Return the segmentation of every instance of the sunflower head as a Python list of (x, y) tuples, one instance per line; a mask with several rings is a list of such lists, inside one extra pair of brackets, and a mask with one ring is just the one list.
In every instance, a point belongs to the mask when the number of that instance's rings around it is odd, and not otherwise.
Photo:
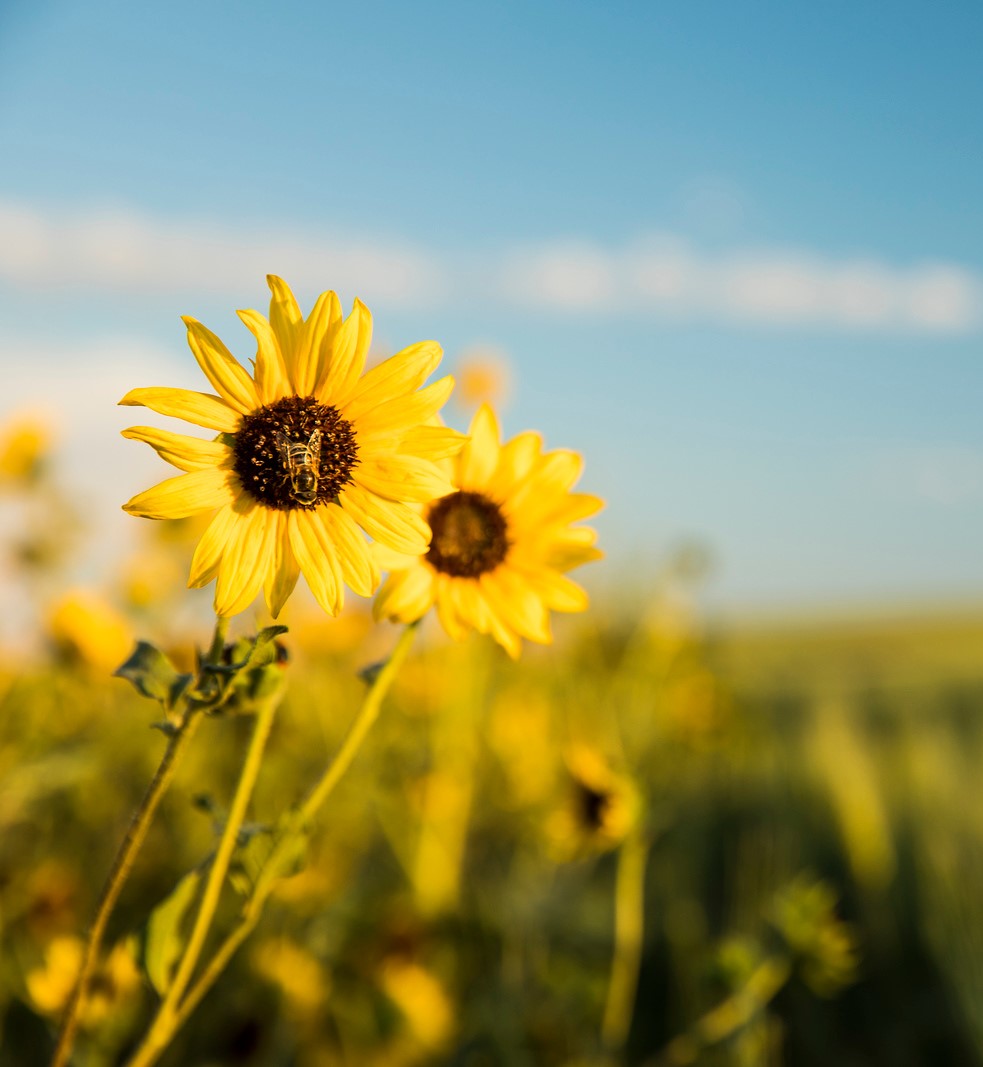
[(257, 343), (253, 371), (250, 375), (218, 337), (195, 319), (185, 318), (190, 346), (214, 393), (165, 388), (135, 389), (120, 404), (141, 405), (219, 433), (212, 441), (142, 426), (124, 430), (124, 437), (149, 442), (163, 458), (185, 472), (133, 497), (123, 508), (139, 517), (176, 519), (211, 511), (212, 517), (193, 555), (189, 585), (200, 586), (216, 580), (215, 609), (220, 616), (238, 613), (263, 589), (271, 614), (278, 615), (302, 572), (321, 607), (334, 616), (342, 607), (345, 584), (364, 597), (373, 594), (380, 578), (365, 535), (410, 558), (427, 550), (431, 533), (418, 509), (453, 489), (437, 463), (459, 450), (464, 438), (434, 422), (453, 386), (450, 376), (421, 389), (441, 359), (441, 347), (431, 340), (412, 345), (364, 374), (372, 324), (368, 309), (358, 299), (346, 319), (335, 292), (322, 293), (305, 319), (287, 283), (270, 275), (271, 302), (268, 318), (253, 310), (238, 313)]
[(550, 611), (582, 612), (587, 606), (587, 594), (564, 574), (570, 569), (601, 556), (593, 529), (572, 524), (598, 511), (604, 503), (595, 496), (570, 491), (580, 474), (581, 460), (578, 454), (563, 450), (544, 452), (540, 435), (526, 431), (502, 445), (495, 415), (488, 405), (481, 406), (471, 423), (469, 440), (460, 453), (442, 464), (453, 491), (417, 508), (433, 532), (427, 553), (410, 557), (379, 548), (376, 553), (383, 567), (391, 571), (374, 605), (377, 616), (412, 622), (434, 605), (446, 631), (457, 639), (472, 629), (492, 635), (514, 658), (520, 652), (522, 638), (546, 644), (551, 640)]

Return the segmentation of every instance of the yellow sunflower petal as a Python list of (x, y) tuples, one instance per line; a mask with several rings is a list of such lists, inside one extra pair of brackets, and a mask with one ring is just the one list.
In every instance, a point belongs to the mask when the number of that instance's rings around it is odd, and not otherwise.
[(322, 509), (311, 512), (304, 510), (296, 510), (288, 512), (288, 530), (290, 545), (306, 581), (320, 606), (329, 614), (337, 615), (343, 606), (344, 592), (336, 549), (323, 522)]
[(523, 579), (542, 599), (549, 609), (562, 612), (579, 612), (587, 610), (589, 603), (589, 596), (582, 587), (570, 579), (550, 568), (536, 567), (521, 571)]
[(277, 276), (268, 274), (267, 279), (271, 294), (269, 321), (278, 341), (288, 379), (293, 381), (293, 371), (300, 331), (303, 325), (303, 317), (298, 304), (287, 283)]
[(482, 593), (480, 583), (472, 579), (460, 579), (449, 583), (449, 594), (454, 604), (457, 616), (482, 633), (489, 633), (491, 626), (491, 614), (487, 602)]
[(234, 525), (219, 562), (214, 604), (216, 615), (231, 616), (245, 610), (258, 594), (271, 564), (277, 528), (274, 512), (253, 501), (244, 493), (236, 504), (238, 520)]
[(352, 394), (362, 374), (372, 337), (372, 320), (370, 312), (360, 300), (356, 299), (348, 319), (333, 325), (325, 340), (319, 375), (314, 392), (322, 402), (341, 408)]
[(289, 393), (290, 387), (286, 367), (275, 331), (267, 318), (255, 310), (241, 310), (236, 313), (257, 340), (257, 354), (255, 362), (255, 383), (260, 401), (265, 405)]
[(189, 588), (199, 588), (207, 584), (215, 577), (223, 553), (231, 537), (233, 528), (239, 520), (241, 514), (235, 510), (235, 502), (224, 506), (218, 511), (206, 528), (193, 554), (188, 582)]
[(487, 486), (489, 493), (498, 499), (503, 499), (509, 495), (515, 487), (523, 483), (535, 466), (542, 449), (542, 437), (531, 430), (519, 434), (504, 445), (500, 451), (498, 467)]
[(201, 369), (218, 393), (234, 408), (242, 414), (255, 410), (259, 405), (255, 382), (233, 356), (218, 336), (192, 317), (184, 315), (183, 320), (188, 328), (188, 342)]
[(546, 565), (561, 571), (567, 571), (588, 562), (603, 559), (603, 552), (595, 547), (596, 532), (589, 528), (576, 527), (557, 532), (552, 530), (546, 539), (546, 547), (543, 558)]
[[(374, 435), (386, 435), (405, 432), (420, 424), (425, 423), (437, 413), (449, 397), (454, 385), (453, 376), (447, 376), (409, 396), (399, 397), (381, 404), (377, 407), (363, 414), (358, 425), (358, 436), (368, 438)], [(342, 410), (343, 415), (350, 419), (348, 408)]]
[(453, 593), (453, 586), (456, 581), (461, 581), (444, 574), (438, 573), (435, 577), (435, 603), (439, 620), (444, 629), (451, 638), (459, 641), (465, 638), (469, 630), (467, 622), (459, 617), (456, 608), (456, 599)]
[(433, 604), (435, 593), (435, 578), (433, 570), (424, 564), (418, 564), (406, 570), (390, 575), (377, 595), (373, 609), (376, 619), (389, 618), (409, 623), (423, 617)]
[(442, 356), (442, 348), (435, 341), (424, 341), (412, 345), (391, 357), (365, 374), (345, 404), (346, 417), (356, 421), (367, 412), (396, 397), (402, 397), (418, 389), (439, 364)]
[(194, 391), (164, 387), (131, 389), (119, 402), (119, 406), (144, 406), (162, 415), (179, 418), (203, 427), (229, 433), (235, 433), (239, 426), (240, 416), (221, 397)]
[(218, 441), (208, 441), (151, 427), (134, 426), (120, 432), (124, 438), (146, 442), (166, 461), (186, 472), (222, 466), (227, 466), (231, 463), (232, 451), (228, 446)]
[(398, 452), (406, 454), (410, 454), (433, 461), (444, 459), (457, 455), (468, 440), (467, 436), (455, 430), (441, 426), (418, 426), (405, 433), (398, 445)]
[(300, 573), (300, 569), (290, 545), (287, 527), (287, 512), (275, 512), (272, 517), (276, 523), (276, 527), (271, 564), (266, 574), (263, 587), (265, 600), (273, 619), (277, 618), (295, 587)]
[(511, 567), (506, 565), (483, 577), (482, 588), (495, 610), (522, 636), (540, 643), (550, 643), (552, 639), (548, 609), (532, 587)]
[(399, 571), (407, 569), (419, 562), (419, 555), (409, 555), (398, 552), (375, 541), (369, 544), (370, 553), (377, 568), (384, 571)]
[(580, 475), (583, 463), (581, 456), (575, 452), (564, 450), (556, 450), (545, 455), (523, 482), (504, 502), (504, 510), (508, 516), (540, 515), (549, 503), (565, 494)]
[(585, 493), (572, 493), (564, 496), (558, 501), (553, 502), (543, 517), (544, 522), (566, 525), (588, 517), (594, 514), (605, 506), (604, 500), (594, 495)]
[(432, 462), (411, 456), (399, 455), (384, 455), (377, 458), (367, 458), (361, 461), (352, 473), (353, 481), (375, 495), (394, 501), (427, 503), (453, 491), (454, 487), (438, 470)]
[(347, 486), (340, 495), (339, 502), (352, 519), (373, 538), (391, 549), (411, 555), (420, 555), (425, 552), (430, 540), (430, 529), (422, 517), (405, 504), (390, 501), (380, 500), (359, 486)]
[(346, 584), (358, 595), (368, 597), (374, 593), (380, 581), (379, 569), (368, 543), (354, 520), (338, 505), (330, 503), (323, 510), (323, 520), (329, 537), (337, 547), (342, 576)]
[(135, 496), (123, 506), (123, 511), (143, 517), (157, 519), (172, 519), (185, 518), (203, 511), (216, 509), (232, 502), (236, 495), (238, 480), (229, 470), (212, 468), (184, 474), (169, 479)]
[(506, 651), (512, 659), (518, 659), (521, 654), (521, 638), (512, 625), (506, 605), (503, 605), (501, 591), (491, 582), (489, 574), (484, 574), (479, 580), (482, 595), (488, 610), (489, 633)]
[(500, 453), (499, 441), (500, 437), (498, 424), (494, 414), (489, 405), (483, 403), (476, 413), (469, 428), (470, 441), (463, 448), (458, 459), (457, 468), (458, 475), (457, 483), (460, 488), (466, 490), (484, 490), (497, 467)]
[(293, 373), (293, 380), (297, 395), (304, 397), (313, 395), (320, 376), (321, 363), (323, 358), (322, 349), (330, 329), (340, 324), (342, 313), (337, 294), (329, 290), (319, 296), (311, 313), (299, 331)]

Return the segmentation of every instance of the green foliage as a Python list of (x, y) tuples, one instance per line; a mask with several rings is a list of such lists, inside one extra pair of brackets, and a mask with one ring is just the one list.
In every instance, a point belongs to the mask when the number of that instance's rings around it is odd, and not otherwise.
[(157, 993), (162, 996), (167, 992), (186, 941), (186, 923), (201, 886), (202, 876), (200, 870), (194, 870), (180, 880), (174, 890), (151, 914), (146, 927), (142, 961), (148, 977)]
[(129, 681), (142, 696), (158, 701), (166, 712), (172, 711), (194, 681), (194, 675), (178, 672), (167, 656), (149, 642), (139, 641), (130, 657), (116, 670), (115, 675)]
[[(628, 789), (649, 849), (640, 980), (624, 1063), (629, 1066), (674, 1061), (731, 1067), (862, 1062), (880, 1067), (981, 1063), (979, 948), (983, 941), (982, 825), (975, 800), (982, 752), (983, 624), (941, 619), (936, 632), (922, 619), (903, 643), (899, 627), (702, 631), (677, 588), (647, 605), (641, 623), (619, 612), (558, 627), (558, 645), (512, 663), (482, 640), (448, 646), (426, 628), (362, 752), (295, 854), (280, 857), (282, 880), (256, 929), (161, 1066), (189, 1063), (428, 1065), (446, 1064), (548, 1067), (604, 1062), (598, 1038), (611, 964), (618, 835), (596, 848), (582, 848), (577, 789)], [(144, 689), (119, 686), (65, 662), (41, 661), (0, 676), (0, 1014), (0, 1063), (46, 1063), (65, 947), (84, 932), (115, 847), (159, 757), (161, 740), (133, 727)], [(214, 849), (252, 724), (241, 716), (264, 686), (283, 680), (280, 629), (232, 641), (214, 671), (198, 670), (168, 714), (193, 699), (206, 714), (124, 894), (107, 944), (145, 927), (142, 964), (155, 991), (165, 991), (186, 932), (197, 880)], [(320, 630), (292, 620), (290, 682), (217, 917), (220, 930), (233, 927), (282, 824), (336, 751), (365, 689), (355, 671), (370, 625), (341, 619)], [(132, 983), (101, 983), (103, 1013), (87, 1020), (79, 1049), (92, 1063), (119, 1064), (151, 1007)], [(173, 676), (151, 654), (141, 683), (165, 709), (173, 677), (195, 666), (194, 648), (158, 642)], [(392, 647), (392, 632), (382, 632), (366, 658)], [(204, 792), (214, 799), (199, 808), (188, 799)], [(352, 625), (355, 648), (340, 636)]]

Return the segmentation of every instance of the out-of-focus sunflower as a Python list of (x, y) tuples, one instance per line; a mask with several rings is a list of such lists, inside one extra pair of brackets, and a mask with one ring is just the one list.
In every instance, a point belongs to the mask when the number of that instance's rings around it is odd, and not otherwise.
[(541, 643), (551, 642), (550, 611), (578, 612), (587, 609), (587, 593), (563, 573), (603, 554), (594, 546), (596, 531), (571, 524), (598, 511), (604, 504), (596, 495), (569, 492), (581, 473), (582, 457), (568, 450), (543, 451), (540, 434), (523, 432), (502, 446), (493, 409), (483, 404), (471, 422), (469, 443), (443, 466), (456, 491), (419, 508), (434, 533), (426, 555), (411, 557), (381, 549), (376, 552), (382, 568), (391, 571), (375, 602), (376, 615), (408, 622), (422, 617), (434, 603), (445, 630), (458, 640), (471, 628), (491, 635), (515, 658), (521, 652), (521, 637)]
[(566, 754), (568, 776), (558, 805), (546, 825), (549, 846), (556, 860), (564, 860), (617, 848), (637, 823), (641, 812), (640, 796), (634, 784), (626, 777), (615, 772), (596, 750), (583, 745), (575, 745)]
[(358, 300), (346, 320), (335, 292), (322, 293), (306, 321), (289, 287), (278, 277), (267, 277), (272, 294), (269, 319), (253, 310), (237, 312), (258, 343), (251, 376), (216, 336), (194, 318), (185, 317), (190, 347), (217, 395), (172, 388), (143, 388), (130, 391), (119, 403), (142, 406), (220, 432), (214, 441), (141, 426), (123, 431), (124, 437), (146, 441), (166, 460), (185, 472), (133, 497), (123, 509), (140, 517), (174, 519), (215, 510), (193, 556), (189, 585), (198, 588), (216, 578), (215, 611), (224, 617), (244, 610), (262, 587), (271, 613), (277, 617), (302, 572), (322, 609), (335, 616), (343, 605), (343, 582), (363, 597), (373, 593), (380, 577), (362, 531), (390, 549), (411, 555), (426, 551), (431, 532), (415, 508), (451, 490), (435, 462), (460, 449), (461, 435), (431, 422), (454, 386), (451, 376), (420, 388), (439, 363), (443, 351), (433, 340), (413, 344), (363, 375), (372, 326), (369, 310)]

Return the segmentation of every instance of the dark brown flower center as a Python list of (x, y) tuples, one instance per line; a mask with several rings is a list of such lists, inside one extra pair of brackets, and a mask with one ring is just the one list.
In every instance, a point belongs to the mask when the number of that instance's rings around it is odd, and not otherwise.
[(431, 507), (427, 518), (432, 531), (432, 539), (427, 557), (428, 562), (438, 570), (455, 577), (474, 578), (497, 567), (505, 558), (509, 545), (505, 520), (498, 505), (480, 493), (460, 491), (437, 500)]
[(577, 782), (576, 788), (577, 802), (577, 807), (584, 826), (592, 831), (597, 831), (603, 828), (607, 816), (611, 807), (613, 798), (609, 792), (596, 789), (583, 782)]
[(244, 488), (259, 502), (270, 508), (288, 510), (300, 508), (311, 509), (334, 499), (342, 488), (352, 481), (351, 472), (358, 462), (358, 448), (353, 427), (333, 406), (321, 404), (312, 396), (304, 397), (292, 396), (283, 398), (244, 416), (235, 437), (233, 466)]

